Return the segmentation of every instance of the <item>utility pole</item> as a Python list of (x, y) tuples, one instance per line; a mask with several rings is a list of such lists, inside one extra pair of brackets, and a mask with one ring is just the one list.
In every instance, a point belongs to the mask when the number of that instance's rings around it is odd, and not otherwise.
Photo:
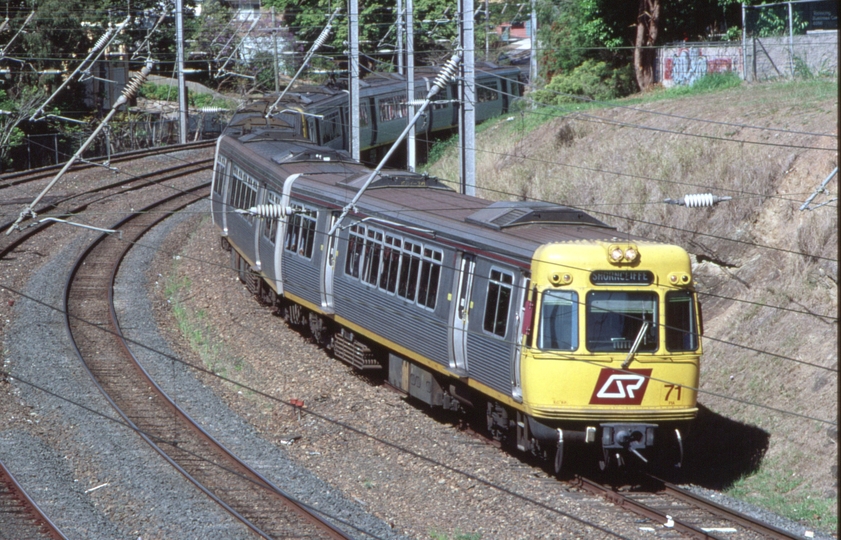
[(397, 0), (397, 22), (396, 26), (397, 34), (396, 38), (397, 48), (397, 52), (398, 74), (403, 75), (404, 71), (403, 44), (403, 29), (404, 31), (403, 22), (403, 4), (402, 0)]
[(484, 34), (485, 36), (485, 56), (484, 61), (487, 62), (489, 61), (489, 28), (490, 30), (489, 21), (489, 0), (485, 0), (484, 8), (485, 22)]
[(187, 104), (186, 85), (184, 75), (184, 44), (183, 21), (183, 0), (176, 0), (176, 36), (177, 58), (177, 72), (179, 103), (179, 142), (184, 145), (187, 141), (187, 113), (188, 115)]
[(531, 46), (530, 61), (529, 86), (531, 91), (536, 90), (537, 79), (538, 75), (537, 50), (537, 25), (536, 0), (531, 0), (530, 34), (530, 48)]
[[(413, 0), (406, 0), (407, 54), (407, 68), (408, 118), (413, 118), (415, 113), (415, 108), (413, 104), (415, 99), (414, 78), (414, 51), (413, 28)], [(409, 171), (415, 171), (416, 165), (416, 135), (415, 126), (413, 123), (409, 131), (407, 141), (407, 156), (408, 160), (407, 167)]]
[(461, 192), (475, 197), (475, 78), (474, 21), (475, 14), (473, 0), (460, 0), (461, 7), (460, 11), (462, 27), (461, 32), (461, 47), (463, 51), (463, 63), (461, 67), (460, 93), (460, 174)]
[(273, 38), (273, 66), (275, 93), (279, 93), (279, 84), (278, 61), (277, 36), (277, 31), (275, 13), (275, 9), (272, 5), (271, 10), (272, 40)]
[(349, 124), (351, 136), (350, 146), (352, 157), (356, 160), (360, 160), (360, 130), (359, 119), (360, 115), (359, 102), (359, 51), (358, 47), (359, 43), (358, 14), (358, 0), (349, 0), (349, 19), (350, 29), (349, 33), (350, 67), (350, 107)]

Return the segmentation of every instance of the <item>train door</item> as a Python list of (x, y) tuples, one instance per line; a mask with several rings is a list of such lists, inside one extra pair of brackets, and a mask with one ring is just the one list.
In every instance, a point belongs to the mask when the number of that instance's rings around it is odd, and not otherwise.
[[(255, 252), (254, 259), (255, 261), (253, 270), (259, 272), (262, 270), (262, 266), (260, 248), (260, 238), (263, 232), (262, 229), (264, 226), (263, 219), (255, 217), (253, 222), (254, 224), (253, 230), (254, 254)], [(263, 205), (268, 192), (264, 184), (259, 186), (257, 196), (255, 201), (255, 205)]]
[(315, 118), (311, 117), (307, 117), (306, 125), (307, 124), (308, 131), (305, 135), (310, 141), (316, 144), (320, 144), (320, 137), (318, 128), (318, 124)]
[[(328, 236), (326, 246), (325, 255), (323, 259), (321, 291), (321, 302), (324, 312), (330, 314), (334, 312), (334, 299), (333, 294), (334, 276), (336, 256), (336, 250), (338, 243), (338, 238), (339, 230), (337, 229), (333, 234)], [(332, 229), (339, 217), (339, 213), (333, 212), (330, 217), (329, 225), (327, 231)]]
[(286, 210), (289, 206), (291, 192), (294, 181), (301, 176), (301, 172), (289, 176), (284, 181), (280, 205), (281, 207), (281, 219), (277, 230), (275, 242), (274, 263), (276, 288), (278, 295), (283, 295), (284, 289), (282, 258), (284, 250), (284, 244), (287, 233), (289, 219)]
[(451, 315), (452, 323), (451, 366), (458, 375), (467, 375), (468, 371), (467, 345), (468, 333), (468, 322), (472, 305), (471, 301), (475, 266), (475, 259), (471, 254), (460, 253), (456, 268), (458, 272), (455, 293), (455, 302)]
[(517, 402), (522, 402), (521, 361), (522, 349), (532, 323), (534, 307), (533, 306), (533, 299), (529, 290), (530, 284), (530, 272), (524, 272), (521, 276), (519, 285), (516, 289), (516, 294), (513, 300), (514, 305), (521, 305), (522, 309), (518, 312), (517, 323), (516, 345), (514, 349), (514, 355), (511, 362), (512, 368), (512, 396)]

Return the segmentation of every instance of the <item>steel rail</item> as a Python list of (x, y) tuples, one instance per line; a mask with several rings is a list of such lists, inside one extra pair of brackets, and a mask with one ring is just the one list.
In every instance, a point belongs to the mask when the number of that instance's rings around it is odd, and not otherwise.
[[(214, 139), (205, 141), (193, 142), (162, 147), (146, 148), (113, 154), (110, 159), (105, 156), (101, 156), (81, 161), (74, 166), (74, 171), (91, 168), (106, 166), (105, 163), (131, 161), (139, 158), (167, 154), (180, 151), (200, 149), (213, 146), (217, 143)], [(17, 185), (45, 178), (53, 175), (55, 171), (60, 170), (65, 164), (60, 164), (0, 174), (0, 189), (13, 185)], [(3, 183), (7, 180), (12, 180), (12, 182)]]
[[(708, 531), (687, 522), (678, 517), (668, 514), (592, 480), (577, 475), (572, 483), (591, 493), (601, 496), (619, 507), (643, 516), (691, 537), (706, 540), (721, 540), (718, 536), (713, 535), (712, 531)], [(766, 538), (785, 540), (800, 538), (790, 533), (754, 519), (736, 511), (717, 504), (655, 477), (648, 475), (648, 477), (658, 483), (661, 492), (682, 501), (722, 519), (738, 524), (743, 527)]]
[(41, 536), (47, 537), (57, 540), (67, 540), (67, 538), (39, 506), (29, 495), (2, 461), (0, 461), (0, 484), (6, 485), (14, 498), (20, 502), (22, 511), (26, 513), (29, 517), (28, 521), (33, 521)]
[(747, 528), (762, 534), (768, 538), (777, 539), (790, 539), (799, 537), (781, 529), (766, 523), (753, 519), (748, 516), (702, 497), (663, 480), (653, 477), (664, 485), (664, 492), (674, 497), (694, 505), (701, 507), (711, 513), (737, 523)]
[[(119, 192), (121, 194), (146, 188), (167, 180), (175, 179), (204, 170), (209, 170), (213, 162), (212, 157), (198, 161), (183, 164), (146, 174), (142, 177), (137, 177), (112, 183), (102, 186), (90, 189), (82, 193), (65, 196), (45, 204), (36, 210), (36, 215), (42, 216), (44, 212), (54, 210), (61, 205), (85, 196), (89, 196), (126, 186), (131, 186)], [(65, 216), (81, 212), (98, 200), (91, 200), (72, 209), (67, 209), (59, 214)], [(13, 220), (0, 225), (0, 228), (5, 229), (12, 225)], [(39, 226), (33, 223), (23, 229)], [(147, 178), (160, 177), (149, 180), (140, 181)], [(106, 198), (112, 194), (106, 194)]]
[[(158, 206), (158, 202), (117, 223), (113, 228), (124, 230), (123, 245), (117, 246), (118, 241), (108, 234), (100, 235), (78, 260), (68, 280), (65, 295), (65, 303), (68, 331), (76, 324), (71, 334), (77, 353), (99, 388), (123, 418), (157, 451), (183, 475), (232, 515), (258, 534), (271, 539), (273, 534), (265, 530), (266, 525), (254, 524), (254, 517), (266, 522), (266, 518), (239, 503), (229, 501), (206, 485), (209, 469), (227, 472), (231, 482), (233, 478), (245, 479), (252, 487), (263, 487), (266, 493), (281, 500), (300, 519), (305, 519), (322, 537), (344, 539), (349, 537), (328, 522), (292, 499), (270, 481), (241, 461), (192, 420), (181, 408), (177, 406), (155, 382), (132, 354), (120, 332), (113, 303), (113, 285), (120, 263), (135, 241), (156, 224), (165, 219), (165, 215), (151, 216), (147, 212)], [(119, 405), (113, 392), (122, 382), (117, 380), (103, 381), (109, 376), (91, 364), (79, 347), (80, 329), (85, 323), (71, 323), (72, 281), (77, 278), (83, 265), (89, 268), (98, 266), (90, 263), (89, 256), (98, 248), (111, 240), (107, 255), (114, 258), (107, 285), (106, 299), (99, 300), (107, 303), (113, 329), (90, 328), (91, 333), (103, 334), (110, 333), (119, 340), (119, 346), (136, 371), (144, 380), (129, 384), (146, 386), (159, 396), (154, 406), (162, 406), (170, 411), (158, 418), (167, 429), (154, 424), (148, 417), (142, 419)], [(180, 422), (180, 434), (196, 433), (202, 440), (192, 444), (197, 448), (205, 448), (209, 443), (214, 449), (204, 456), (190, 450), (191, 442), (180, 438), (177, 446), (167, 444), (171, 437), (166, 435), (171, 421)], [(288, 516), (284, 517), (275, 509), (270, 512), (269, 525), (278, 525), (270, 519), (290, 520)], [(85, 275), (87, 291), (94, 286), (90, 279), (103, 276)], [(136, 227), (130, 223), (139, 217), (148, 221)], [(181, 193), (167, 198), (174, 201), (187, 195)], [(198, 189), (209, 191), (209, 182)], [(196, 201), (189, 201), (178, 206), (185, 206)], [(193, 462), (193, 466), (185, 464), (187, 459)], [(197, 477), (196, 473), (205, 476), (204, 480)], [(150, 432), (157, 427), (158, 433)], [(220, 481), (216, 477), (217, 488)], [(246, 512), (255, 517), (246, 516)]]

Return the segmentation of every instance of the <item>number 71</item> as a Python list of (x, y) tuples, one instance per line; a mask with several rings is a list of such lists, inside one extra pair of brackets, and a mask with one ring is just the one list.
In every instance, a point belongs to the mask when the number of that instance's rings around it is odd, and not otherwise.
[(670, 384), (665, 384), (664, 386), (669, 389), (665, 397), (665, 400), (668, 401), (673, 391), (676, 390), (677, 394), (676, 401), (680, 401), (681, 397), (681, 391), (682, 387), (680, 385)]

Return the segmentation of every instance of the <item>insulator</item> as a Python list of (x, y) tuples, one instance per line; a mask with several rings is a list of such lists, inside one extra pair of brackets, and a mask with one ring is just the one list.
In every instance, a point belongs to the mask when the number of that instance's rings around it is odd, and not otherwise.
[(332, 28), (332, 24), (328, 24), (323, 30), (322, 32), (315, 41), (311, 50), (314, 51), (318, 49), (326, 40)]
[(252, 207), (247, 210), (240, 211), (243, 213), (247, 213), (251, 215), (272, 219), (284, 218), (288, 214), (292, 213), (292, 209), (276, 204), (265, 204)]
[(128, 83), (121, 93), (128, 100), (132, 99), (137, 93), (139, 89), (145, 81), (152, 69), (152, 62), (149, 62), (133, 80)]
[(456, 73), (457, 66), (461, 58), (460, 51), (451, 57), (443, 67), (433, 83), (433, 85), (439, 89), (444, 88), (448, 81), (454, 77)]
[(705, 194), (693, 194), (684, 196), (684, 203), (686, 207), (706, 207), (713, 206), (714, 202), (714, 198), (712, 194), (709, 193)]
[(665, 203), (685, 206), (690, 208), (709, 207), (722, 202), (732, 200), (732, 197), (728, 196), (718, 196), (708, 193), (706, 194), (695, 194), (685, 195), (683, 200), (676, 200), (668, 198), (664, 200)]
[(106, 42), (110, 39), (110, 37), (113, 32), (113, 28), (109, 28), (106, 33), (101, 36), (94, 45), (93, 50), (98, 50), (104, 46)]

